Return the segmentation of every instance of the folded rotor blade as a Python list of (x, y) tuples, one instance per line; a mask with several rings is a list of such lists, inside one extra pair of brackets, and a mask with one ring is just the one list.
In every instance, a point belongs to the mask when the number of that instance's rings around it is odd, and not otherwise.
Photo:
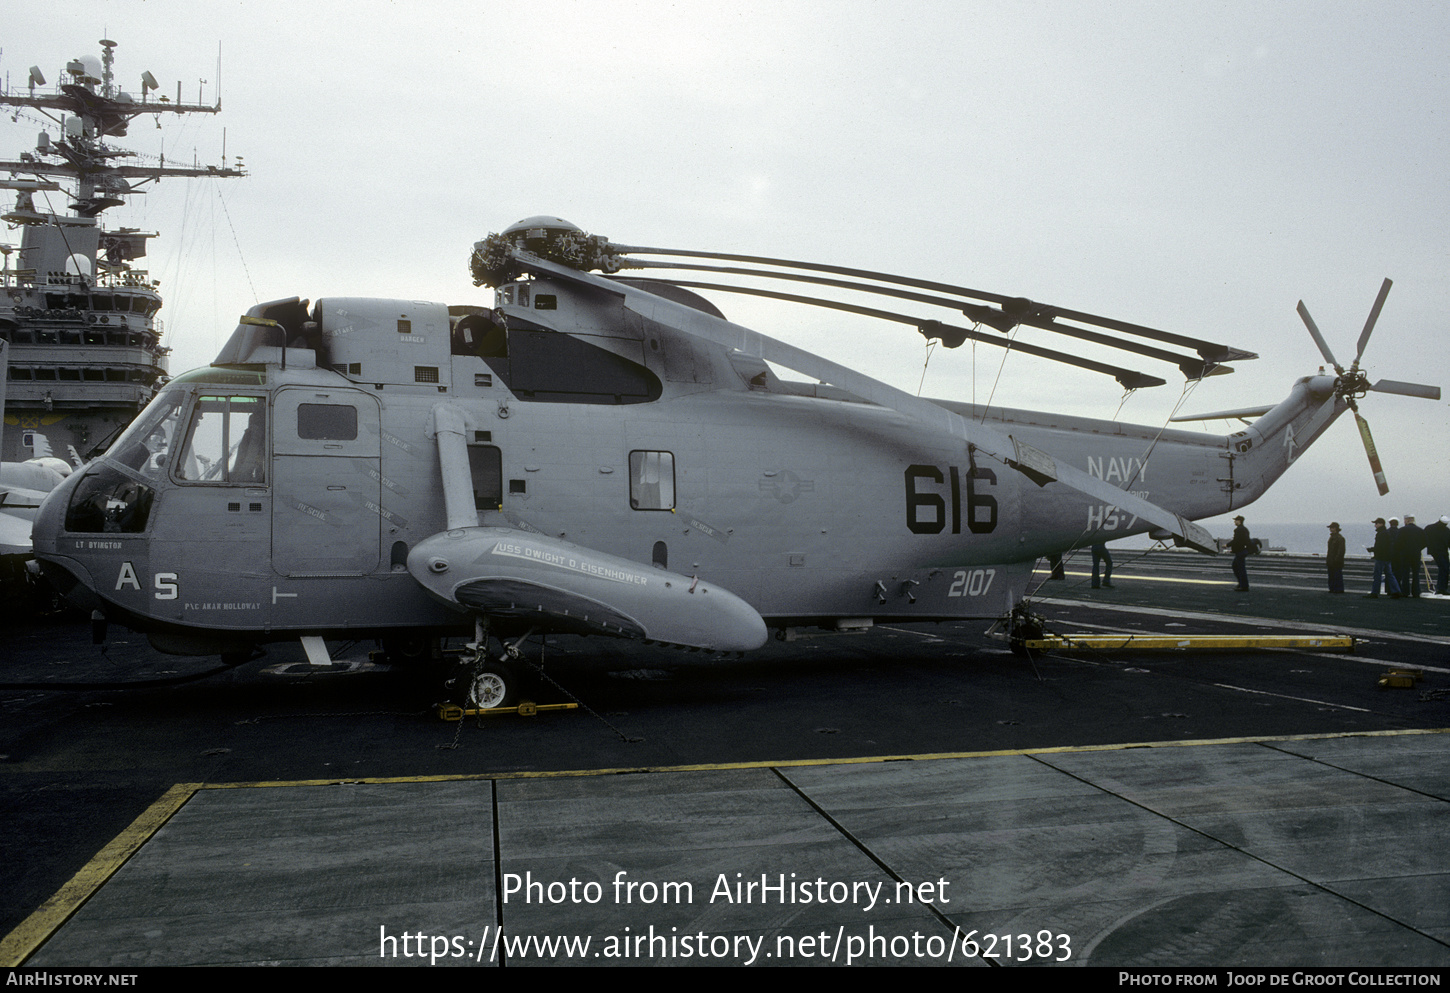
[(1437, 386), (1402, 382), (1381, 379), (1368, 388), (1373, 392), (1378, 392), (1437, 400), (1441, 400), (1441, 389)]
[(1359, 363), (1392, 284), (1390, 278), (1385, 278), (1376, 300), (1373, 306), (1357, 344), (1357, 349), (1352, 368), (1358, 368)]
[[(1017, 351), (1113, 376), (1127, 389), (1165, 385), (1164, 379), (1143, 373), (1024, 343), (1012, 343), (1007, 339), (944, 323), (842, 302), (757, 288), (684, 280), (656, 280), (656, 281), (687, 288), (716, 290), (807, 304), (915, 326), (928, 338), (939, 337), (950, 347), (956, 347), (968, 339)], [(1176, 360), (1182, 357), (1170, 356)]]
[[(1216, 363), (1257, 357), (1254, 353), (1245, 352), (1220, 344), (1086, 313), (1061, 309), (1019, 297), (1013, 297), (955, 285), (881, 272), (793, 260), (748, 255), (636, 246), (611, 245), (616, 252), (640, 255), (662, 255), (745, 262), (857, 277), (942, 292), (997, 304), (1010, 326), (1023, 322), (1017, 318), (1033, 314), (1049, 318), (1054, 315), (1078, 322), (1194, 349), (1207, 362)], [(633, 260), (646, 268), (652, 264), (642, 260)]]
[[(1058, 323), (1046, 314), (1010, 315), (993, 308), (886, 286), (878, 286), (853, 280), (841, 280), (803, 273), (778, 272), (764, 269), (721, 266), (688, 262), (659, 262), (625, 259), (621, 261), (621, 268), (661, 269), (703, 271), (806, 283), (886, 296), (956, 310), (1005, 334), (1018, 324), (1030, 326), (1171, 363), (1179, 367), (1189, 379), (1201, 378), (1207, 365), (1201, 356), (1190, 356), (1068, 325)], [(698, 288), (762, 295), (767, 293), (742, 287), (708, 283), (689, 283), (656, 277), (657, 281)], [(847, 309), (827, 300), (813, 297), (780, 295), (776, 298), (836, 309)], [(922, 323), (918, 318), (908, 318), (903, 323)], [(1245, 357), (1247, 353), (1232, 351), (1232, 357)], [(1055, 356), (1060, 353), (1040, 352), (1046, 356)]]
[[(1221, 364), (1225, 357), (1252, 358), (1252, 354), (1231, 349), (1215, 360), (1206, 360), (1202, 355), (1194, 356), (1181, 355), (1157, 348), (1126, 341), (1059, 322), (1054, 317), (1067, 315), (1054, 311), (1049, 315), (1031, 315), (1018, 317), (978, 305), (967, 304), (960, 306), (961, 313), (979, 323), (985, 323), (1007, 334), (1018, 324), (1056, 333), (1101, 345), (1120, 349), (1174, 364), (1182, 371), (1186, 379), (1201, 379), (1212, 370), (1232, 372), (1230, 368)], [(1099, 321), (1101, 325), (1106, 326), (1106, 321)]]
[(1380, 495), (1388, 495), (1389, 487), (1378, 456), (1367, 421), (1355, 410), (1356, 421)]
[(1127, 333), (1180, 344), (1194, 348), (1202, 359), (1208, 364), (1219, 364), (1230, 361), (1254, 359), (1258, 354), (1220, 344), (1202, 341), (1175, 335), (1120, 320), (1096, 316), (1068, 309), (1044, 307), (1057, 317), (1073, 320)]
[(1298, 312), (1321, 353), (1335, 370), (1342, 375), (1344, 371), (1343, 367), (1338, 363), (1322, 335), (1310, 315), (1302, 300), (1297, 305)]

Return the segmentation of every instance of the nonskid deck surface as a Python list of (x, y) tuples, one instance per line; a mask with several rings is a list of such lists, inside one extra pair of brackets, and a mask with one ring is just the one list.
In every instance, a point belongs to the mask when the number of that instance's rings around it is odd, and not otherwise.
[(1109, 965), (1450, 965), (1450, 856), (1446, 855), (1450, 736), (1418, 736), (1323, 738), (983, 756), (908, 762), (707, 770), (636, 775), (209, 789), (199, 791), (26, 963), (32, 965), (654, 963), (987, 963), (962, 954), (973, 945), (994, 960)]
[[(870, 634), (782, 644), (727, 666), (596, 639), (550, 639), (545, 669), (597, 712), (444, 726), (431, 717), (416, 679), (361, 664), (329, 677), (307, 673), (297, 649), (209, 681), (128, 691), (5, 690), (3, 809), (19, 850), (5, 858), (6, 964), (130, 966), (193, 963), (379, 964), (846, 963), (1450, 966), (1450, 701), (1450, 602), (1364, 600), (1318, 593), (1311, 570), (1271, 581), (1263, 559), (1251, 563), (1251, 595), (1167, 579), (1223, 580), (1190, 560), (1161, 554), (1131, 565), (1120, 556), (1113, 590), (1093, 590), (1070, 573), (1040, 608), (1058, 629), (1220, 633), (1310, 624), (1278, 617), (1322, 605), (1331, 625), (1360, 632), (1356, 654), (1217, 651), (1019, 658), (980, 634), (982, 624), (879, 628)], [(2, 679), (136, 679), (210, 664), (155, 656), (136, 639), (98, 654), (78, 628), (8, 634)], [(1418, 667), (1425, 677), (1411, 689), (1379, 690), (1376, 680), (1388, 666)], [(1406, 637), (1433, 610), (1440, 626)]]

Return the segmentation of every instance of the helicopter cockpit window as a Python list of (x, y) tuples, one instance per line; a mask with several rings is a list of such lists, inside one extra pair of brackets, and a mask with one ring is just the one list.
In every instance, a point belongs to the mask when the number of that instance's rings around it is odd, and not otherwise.
[(106, 457), (139, 473), (151, 481), (163, 477), (170, 460), (170, 455), (178, 439), (183, 398), (180, 394), (163, 395), (145, 411), (110, 449)]
[(675, 487), (673, 457), (671, 452), (643, 451), (632, 451), (630, 455), (630, 503), (632, 508), (638, 510), (673, 510), (675, 505)]
[(140, 533), (145, 530), (154, 496), (154, 486), (165, 474), (172, 448), (178, 433), (183, 399), (179, 393), (162, 394), (132, 424), (104, 456), (87, 468), (67, 507), (64, 525), (67, 531), (79, 533)]
[(265, 482), (266, 408), (264, 398), (249, 396), (200, 396), (193, 410), (186, 445), (177, 462), (176, 478), (190, 482), (255, 485)]
[(297, 407), (297, 429), (299, 438), (313, 440), (346, 441), (356, 440), (358, 435), (358, 411), (354, 405), (302, 403)]
[(72, 495), (66, 511), (64, 526), (66, 531), (82, 533), (140, 533), (145, 531), (154, 497), (154, 489), (140, 481), (136, 474), (119, 468), (103, 458), (88, 468)]

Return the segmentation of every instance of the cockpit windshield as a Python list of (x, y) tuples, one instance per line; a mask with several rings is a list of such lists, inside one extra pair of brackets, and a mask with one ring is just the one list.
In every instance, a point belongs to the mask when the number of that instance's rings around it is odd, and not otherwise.
[(177, 437), (186, 392), (181, 389), (164, 390), (127, 429), (105, 455), (87, 467), (68, 504), (65, 520), (66, 531), (85, 533), (139, 533), (145, 530), (157, 485), (166, 474), (170, 451)]
[(163, 391), (127, 429), (107, 453), (106, 457), (151, 479), (157, 478), (165, 474), (169, 454), (178, 439), (180, 413), (185, 399), (185, 392), (180, 389)]

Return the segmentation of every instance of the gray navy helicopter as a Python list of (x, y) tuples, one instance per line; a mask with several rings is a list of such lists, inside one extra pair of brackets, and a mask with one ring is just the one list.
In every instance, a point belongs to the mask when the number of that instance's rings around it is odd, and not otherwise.
[[(464, 636), (467, 695), (480, 708), (511, 703), (517, 676), (507, 663), (531, 635), (561, 632), (622, 638), (704, 652), (747, 653), (776, 633), (863, 630), (875, 623), (1017, 618), (1040, 557), (1140, 532), (1212, 553), (1215, 540), (1194, 521), (1245, 506), (1266, 490), (1333, 421), (1371, 391), (1439, 399), (1439, 387), (1366, 379), (1358, 364), (1390, 285), (1387, 279), (1346, 371), (1299, 307), (1335, 374), (1302, 377), (1278, 406), (1205, 415), (1258, 419), (1226, 436), (921, 398), (727, 320), (698, 290), (738, 292), (825, 306), (907, 324), (950, 348), (971, 340), (1006, 346), (1006, 332), (1023, 324), (1177, 365), (1189, 380), (1216, 373), (1252, 352), (1011, 297), (882, 273), (778, 259), (617, 245), (555, 217), (530, 217), (476, 244), (471, 262), (475, 284), (495, 287), (493, 307), (361, 298), (286, 299), (252, 307), (212, 365), (174, 377), (108, 452), (56, 488), (34, 523), (35, 554), (54, 586), (95, 616), (144, 632), (159, 651), (247, 660), (262, 643), (300, 639), (314, 662), (327, 660), (323, 638), (380, 638), (391, 662), (438, 654), (441, 638)], [(873, 293), (964, 314), (970, 327), (778, 290), (677, 279), (681, 270), (764, 277)], [(1127, 389), (1164, 383), (1159, 377), (1021, 343), (1013, 348), (1112, 375)], [(784, 381), (771, 366), (791, 369), (820, 383)]]

